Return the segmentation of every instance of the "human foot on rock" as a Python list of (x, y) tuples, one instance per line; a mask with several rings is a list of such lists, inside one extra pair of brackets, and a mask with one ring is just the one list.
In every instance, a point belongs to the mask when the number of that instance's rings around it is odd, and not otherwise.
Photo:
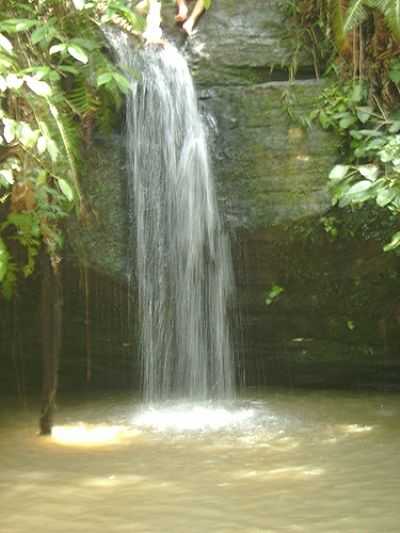
[(194, 24), (195, 22), (192, 17), (189, 17), (186, 21), (182, 26), (183, 29), (189, 36), (193, 34), (194, 32), (193, 27), (194, 29)]
[(188, 8), (185, 1), (183, 0), (177, 0), (178, 10), (178, 12), (175, 18), (177, 22), (185, 22), (188, 16)]

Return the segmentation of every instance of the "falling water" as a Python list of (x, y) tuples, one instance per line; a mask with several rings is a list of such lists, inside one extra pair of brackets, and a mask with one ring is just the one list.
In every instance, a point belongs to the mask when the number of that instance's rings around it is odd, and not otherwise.
[(217, 207), (212, 173), (210, 167), (205, 129), (200, 116), (191, 75), (185, 59), (171, 44), (161, 48), (151, 47), (139, 52), (131, 50), (120, 36), (117, 48), (122, 68), (131, 79), (131, 91), (127, 101), (127, 134), (129, 177), (129, 202), (134, 216), (132, 237), (134, 265), (129, 264), (129, 271), (134, 270), (137, 278), (139, 306), (141, 318), (141, 347), (143, 363), (145, 397), (148, 401), (180, 397), (192, 399), (223, 398), (233, 395), (234, 375), (227, 310), (233, 284), (229, 243), (222, 227)]

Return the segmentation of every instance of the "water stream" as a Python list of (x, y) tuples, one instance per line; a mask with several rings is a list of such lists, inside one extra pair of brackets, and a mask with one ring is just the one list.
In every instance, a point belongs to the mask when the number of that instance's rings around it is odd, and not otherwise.
[(130, 240), (132, 246), (128, 271), (136, 275), (141, 322), (141, 346), (144, 369), (144, 393), (147, 400), (162, 400), (174, 397), (197, 399), (232, 397), (234, 387), (233, 364), (228, 319), (228, 306), (233, 284), (229, 244), (219, 217), (208, 153), (206, 133), (198, 108), (196, 96), (190, 72), (183, 56), (171, 45), (160, 48), (150, 47), (141, 51), (132, 50), (123, 35), (113, 37), (114, 48), (118, 51), (120, 64), (131, 81), (131, 92), (127, 99), (127, 136), (129, 176), (129, 197), (132, 233)]

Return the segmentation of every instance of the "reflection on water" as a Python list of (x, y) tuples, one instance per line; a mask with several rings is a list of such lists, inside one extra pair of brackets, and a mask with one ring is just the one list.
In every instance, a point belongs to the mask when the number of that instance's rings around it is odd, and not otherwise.
[(151, 428), (156, 431), (176, 431), (181, 432), (190, 431), (215, 431), (225, 429), (230, 430), (239, 428), (243, 428), (243, 424), (247, 422), (251, 422), (255, 415), (255, 410), (251, 408), (245, 408), (241, 406), (228, 406), (215, 405), (210, 402), (203, 404), (189, 404), (183, 403), (179, 404), (169, 403), (162, 405), (147, 407), (139, 412), (133, 417), (132, 422), (135, 426)]
[(168, 405), (144, 409), (127, 397), (66, 401), (61, 402), (53, 438), (35, 437), (36, 406), (18, 410), (2, 400), (3, 411), (0, 416), (0, 533), (51, 532), (175, 532), (179, 533), (228, 532), (380, 533), (399, 532), (400, 462), (400, 397), (396, 395), (356, 395), (333, 393), (268, 392), (264, 396), (240, 401), (233, 405)]

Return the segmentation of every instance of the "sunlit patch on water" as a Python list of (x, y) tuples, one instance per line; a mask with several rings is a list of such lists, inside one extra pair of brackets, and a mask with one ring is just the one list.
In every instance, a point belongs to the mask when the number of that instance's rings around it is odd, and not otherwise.
[(88, 424), (80, 422), (80, 423), (72, 425), (56, 426), (53, 428), (52, 435), (52, 441), (58, 444), (69, 446), (101, 446), (122, 443), (123, 439), (127, 436), (127, 431), (124, 426), (101, 424)]
[(181, 404), (176, 405), (162, 406), (151, 406), (140, 412), (133, 418), (132, 423), (136, 426), (143, 427), (159, 431), (175, 431), (179, 432), (190, 431), (217, 431), (223, 429), (236, 428), (240, 427), (244, 424), (251, 422), (255, 415), (255, 410), (251, 408), (246, 408), (228, 409), (224, 407), (211, 405)]
[(363, 425), (355, 424), (349, 424), (347, 425), (341, 425), (337, 426), (339, 430), (340, 431), (344, 433), (351, 434), (363, 433), (367, 433), (373, 430), (374, 426)]

